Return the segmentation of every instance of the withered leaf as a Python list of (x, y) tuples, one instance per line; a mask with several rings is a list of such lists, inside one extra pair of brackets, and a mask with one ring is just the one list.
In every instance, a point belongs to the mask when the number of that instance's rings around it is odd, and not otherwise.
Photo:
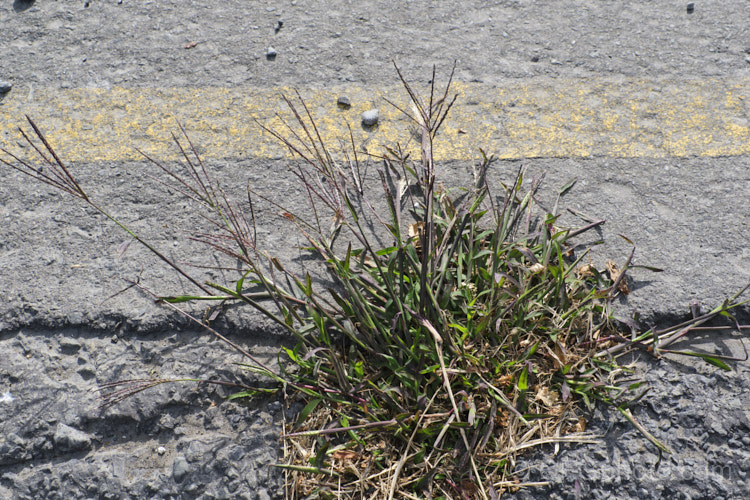
[(545, 270), (545, 266), (543, 264), (539, 263), (534, 263), (529, 269), (530, 273), (536, 274), (544, 271)]
[[(610, 275), (610, 279), (615, 282), (621, 277), (622, 272), (614, 261), (608, 260), (605, 265)], [(627, 278), (623, 276), (618, 285), (618, 289), (623, 293), (627, 295), (630, 291), (627, 282)]]
[(594, 277), (594, 266), (590, 264), (586, 264), (581, 266), (576, 269), (576, 273), (579, 279), (590, 277)]
[(420, 221), (409, 225), (408, 228), (408, 234), (410, 238), (417, 238), (421, 237), (424, 227), (424, 222)]
[(586, 420), (582, 417), (580, 417), (578, 422), (573, 429), (577, 432), (581, 433), (585, 431), (586, 427)]
[(544, 403), (547, 407), (551, 407), (558, 403), (559, 399), (558, 395), (550, 390), (545, 386), (541, 386), (538, 390), (536, 394), (536, 399)]
[(477, 488), (476, 484), (472, 481), (467, 479), (461, 481), (461, 487), (465, 495), (468, 495), (469, 497), (473, 496), (476, 492)]
[(332, 453), (333, 458), (341, 460), (351, 460), (359, 458), (360, 456), (359, 454), (353, 451), (349, 450), (337, 450)]

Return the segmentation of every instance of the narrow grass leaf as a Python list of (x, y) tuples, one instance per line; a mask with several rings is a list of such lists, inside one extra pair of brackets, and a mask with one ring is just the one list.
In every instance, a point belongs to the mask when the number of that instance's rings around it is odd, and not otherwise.
[(323, 400), (323, 398), (316, 398), (311, 400), (304, 406), (297, 419), (297, 426), (301, 425)]
[(704, 353), (689, 351), (679, 350), (681, 351), (669, 350), (662, 350), (662, 352), (669, 352), (675, 354), (702, 358), (703, 360), (726, 371), (732, 371), (731, 367), (716, 356)]
[(635, 427), (639, 430), (644, 437), (645, 437), (660, 450), (668, 454), (672, 454), (672, 452), (667, 446), (663, 444), (655, 437), (639, 422), (635, 418), (631, 413), (630, 409), (626, 408), (618, 407), (618, 409), (623, 416)]

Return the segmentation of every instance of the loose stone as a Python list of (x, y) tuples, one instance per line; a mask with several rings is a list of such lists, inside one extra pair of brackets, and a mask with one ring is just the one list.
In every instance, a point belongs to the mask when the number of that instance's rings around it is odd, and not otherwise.
[(175, 458), (173, 465), (173, 477), (177, 482), (181, 482), (181, 481), (189, 471), (189, 464), (184, 456), (179, 456)]
[(379, 119), (379, 109), (372, 109), (362, 113), (362, 124), (369, 127), (373, 126), (377, 124)]

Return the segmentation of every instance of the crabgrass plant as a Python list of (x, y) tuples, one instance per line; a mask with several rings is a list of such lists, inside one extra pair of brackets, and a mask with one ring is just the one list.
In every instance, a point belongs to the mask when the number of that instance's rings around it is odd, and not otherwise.
[[(739, 293), (707, 314), (667, 330), (626, 333), (611, 311), (612, 298), (627, 291), (626, 271), (633, 268), (631, 254), (620, 271), (613, 263), (599, 271), (573, 239), (605, 221), (585, 219), (582, 228), (561, 227), (557, 201), (550, 213), (539, 209), (535, 199), (541, 180), (537, 177), (524, 192), (525, 171), (520, 168), (511, 184), (492, 188), (485, 177), (494, 160), (482, 152), (471, 188), (458, 190), (445, 189), (436, 178), (433, 144), (456, 98), (450, 95), (450, 78), (442, 94), (431, 85), (429, 97), (420, 98), (396, 68), (410, 103), (409, 109), (396, 105), (419, 129), (418, 159), (398, 145), (375, 157), (357, 151), (352, 133), (337, 153), (324, 143), (304, 100), (284, 97), (292, 116), (279, 130), (260, 125), (284, 144), (298, 161), (290, 167), (308, 196), (310, 213), (295, 213), (250, 188), (245, 205), (232, 202), (210, 175), (182, 129), (187, 148), (175, 137), (188, 173), (179, 173), (149, 157), (172, 181), (171, 185), (207, 209), (214, 232), (194, 236), (209, 247), (242, 263), (241, 278), (231, 284), (201, 283), (91, 200), (30, 118), (30, 123), (43, 148), (24, 135), (49, 168), (42, 170), (4, 150), (15, 161), (4, 163), (92, 205), (188, 279), (201, 291), (197, 294), (157, 299), (194, 319), (246, 357), (241, 367), (268, 378), (288, 401), (298, 403), (296, 418), (287, 422), (283, 438), (288, 498), (496, 498), (508, 489), (523, 487), (513, 476), (517, 453), (539, 445), (596, 441), (585, 433), (584, 410), (599, 401), (616, 408), (662, 452), (670, 452), (636, 420), (628, 408), (648, 390), (642, 381), (618, 363), (615, 356), (638, 348), (656, 355), (693, 329), (740, 306)], [(292, 336), (294, 343), (281, 349), (278, 371), (268, 367), (199, 318), (180, 308), (180, 302), (235, 301), (247, 304), (267, 316)], [(295, 270), (257, 246), (255, 208), (260, 201), (275, 208), (282, 220), (295, 226), (306, 241), (305, 251), (317, 257), (329, 275), (328, 286)], [(105, 406), (171, 379), (142, 379), (114, 382), (102, 387)], [(369, 192), (365, 165), (377, 162), (378, 204)], [(262, 390), (217, 380), (208, 381), (240, 388), (233, 397), (251, 397)], [(684, 352), (728, 369), (721, 356)], [(372, 221), (391, 244), (377, 245), (371, 225)], [(572, 182), (560, 189), (557, 199), (572, 187)]]

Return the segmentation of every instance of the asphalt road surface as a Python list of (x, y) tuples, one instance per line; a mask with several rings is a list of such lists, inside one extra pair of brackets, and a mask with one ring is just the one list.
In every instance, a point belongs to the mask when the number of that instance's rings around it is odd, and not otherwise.
[[(21, 158), (34, 158), (18, 131), (30, 115), (94, 198), (173, 258), (206, 265), (217, 261), (183, 237), (201, 223), (174, 192), (167, 192), (143, 175), (154, 171), (135, 148), (163, 161), (174, 161), (179, 155), (170, 135), (182, 123), (205, 162), (229, 190), (240, 194), (248, 183), (290, 206), (304, 206), (304, 196), (286, 170), (286, 151), (257, 125), (279, 125), (286, 112), (281, 95), (303, 95), (329, 143), (352, 135), (357, 146), (372, 152), (410, 135), (409, 124), (386, 100), (405, 102), (392, 61), (420, 92), (428, 90), (434, 64), (440, 84), (456, 61), (455, 90), (460, 95), (436, 150), (445, 182), (459, 184), (468, 179), (480, 147), (498, 157), (492, 181), (509, 180), (522, 163), (533, 176), (545, 172), (546, 201), (571, 178), (579, 180), (563, 204), (606, 221), (593, 259), (624, 261), (631, 250), (619, 233), (636, 244), (635, 262), (665, 269), (659, 274), (634, 270), (629, 298), (618, 305), (621, 316), (639, 313), (645, 325), (688, 318), (691, 302), (708, 310), (750, 282), (750, 3), (734, 1), (673, 2), (515, 1), (484, 2), (290, 1), (158, 2), (17, 0), (0, 4), (0, 147)], [(282, 498), (281, 475), (268, 465), (278, 460), (280, 404), (273, 401), (252, 408), (222, 401), (222, 391), (163, 386), (104, 412), (96, 407), (95, 384), (128, 377), (196, 375), (236, 377), (233, 354), (136, 290), (119, 293), (134, 276), (163, 294), (192, 290), (136, 244), (121, 252), (127, 235), (86, 207), (5, 167), (0, 170), (0, 498)], [(518, 464), (521, 481), (549, 481), (548, 486), (517, 491), (516, 498), (746, 498), (750, 487), (750, 373), (748, 362), (735, 362), (731, 373), (684, 358), (657, 362), (643, 359), (637, 365), (653, 385), (651, 397), (633, 412), (675, 451), (656, 468), (657, 452), (617, 416), (598, 410), (588, 427), (606, 435), (601, 446), (565, 448), (555, 457), (547, 449)], [(282, 338), (257, 315), (229, 311), (224, 321), (230, 337), (270, 360)], [(297, 239), (270, 220), (258, 229), (266, 246), (284, 258), (294, 258)], [(742, 356), (748, 330), (692, 340), (705, 348)], [(378, 127), (362, 127), (362, 112), (378, 109)], [(338, 97), (348, 97), (351, 107), (337, 106)], [(208, 279), (228, 277), (206, 271)], [(739, 318), (750, 323), (747, 308)]]

